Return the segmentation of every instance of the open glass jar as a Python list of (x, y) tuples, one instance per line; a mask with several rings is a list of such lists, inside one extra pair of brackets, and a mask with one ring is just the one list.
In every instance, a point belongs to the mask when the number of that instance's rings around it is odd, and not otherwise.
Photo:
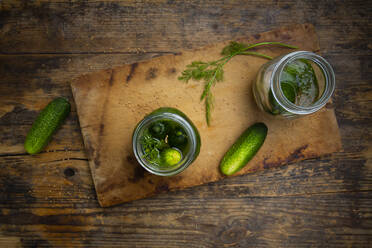
[(144, 169), (153, 174), (161, 176), (170, 176), (178, 174), (187, 168), (197, 157), (200, 151), (201, 142), (199, 133), (194, 125), (191, 121), (185, 114), (178, 110), (173, 108), (164, 107), (154, 111), (145, 117), (136, 127), (133, 134), (132, 143), (134, 154), (137, 160)]
[(268, 62), (261, 67), (253, 84), (253, 92), (255, 100), (260, 109), (275, 116), (287, 118), (291, 118), (309, 114), (316, 112), (326, 104), (334, 92), (335, 86), (335, 77), (334, 72), (330, 64), (322, 57), (314, 53), (306, 51), (296, 51), (276, 58)]

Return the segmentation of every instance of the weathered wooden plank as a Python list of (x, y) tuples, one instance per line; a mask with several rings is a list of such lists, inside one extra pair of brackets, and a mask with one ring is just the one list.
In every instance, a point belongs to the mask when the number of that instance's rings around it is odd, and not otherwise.
[[(46, 153), (38, 158), (29, 156), (7, 157), (0, 162), (0, 224), (0, 232), (7, 237), (17, 236), (24, 246), (30, 246), (35, 243), (42, 247), (50, 245), (72, 247), (99, 245), (109, 247), (113, 245), (147, 247), (177, 247), (181, 246), (196, 247), (221, 247), (225, 245), (265, 247), (269, 246), (288, 247), (325, 246), (343, 246), (347, 243), (351, 246), (368, 247), (371, 237), (371, 189), (372, 176), (371, 163), (363, 160), (334, 155), (323, 161), (315, 160), (287, 166), (279, 170), (270, 170), (262, 173), (229, 179), (216, 183), (189, 189), (182, 192), (169, 193), (107, 209), (100, 208), (97, 203), (89, 169), (86, 161), (58, 160), (58, 155), (65, 159), (67, 151), (52, 154)], [(4, 239), (4, 244), (14, 243), (14, 238)], [(79, 155), (71, 151), (73, 157)]]
[(324, 51), (343, 49), (354, 55), (362, 55), (369, 45), (369, 39), (371, 32), (371, 25), (370, 14), (372, 8), (369, 1), (345, 1), (341, 4), (337, 1), (302, 1), (288, 0), (279, 2), (271, 0), (239, 1), (173, 1), (153, 0), (151, 1), (80, 1), (71, 3), (70, 1), (2, 1), (0, 6), (1, 16), (1, 23), (0, 28), (2, 35), (0, 42), (0, 50), (2, 54), (45, 53), (101, 53), (132, 52), (140, 50), (149, 51), (176, 51), (188, 48), (194, 48), (244, 35), (258, 33), (296, 22), (301, 23), (309, 22), (315, 24), (320, 37), (320, 44)]
[[(289, 165), (279, 170), (270, 170), (266, 173), (257, 173), (247, 176), (227, 179), (221, 182), (193, 188), (186, 190), (186, 196), (193, 198), (231, 198), (232, 200), (236, 197), (272, 197), (335, 193), (336, 192), (349, 192), (368, 191), (372, 188), (371, 152), (362, 151), (359, 155), (349, 155), (335, 154), (322, 160), (318, 159), (305, 161), (301, 163)], [(84, 206), (88, 208), (97, 207), (95, 193), (86, 159), (81, 157), (81, 152), (67, 151), (44, 153), (34, 157), (28, 156), (22, 156), (2, 157), (0, 162), (1, 208), (43, 208), (47, 207), (56, 208), (79, 206)], [(172, 193), (172, 199), (183, 199), (185, 194), (177, 193)], [(166, 193), (161, 197), (168, 197)]]
[[(232, 201), (230, 197), (195, 199), (186, 198), (174, 200), (170, 197), (161, 199), (143, 200), (138, 204), (126, 206), (126, 208), (98, 209), (91, 211), (84, 210), (73, 214), (69, 213), (65, 214), (56, 212), (52, 214), (50, 209), (25, 209), (16, 211), (11, 210), (1, 214), (2, 229), (6, 230), (3, 234), (10, 236), (16, 234), (22, 238), (23, 245), (28, 245), (32, 242), (44, 242), (53, 246), (63, 245), (68, 247), (87, 246), (107, 246), (120, 245), (124, 247), (177, 247), (181, 246), (194, 247), (221, 247), (225, 246), (244, 247), (250, 246), (259, 247), (306, 247), (310, 246), (321, 247), (327, 246), (342, 247), (346, 246), (359, 247), (367, 247), (371, 239), (371, 192), (361, 192), (357, 193), (342, 193), (301, 196), (277, 197), (236, 197)], [(33, 236), (35, 232), (39, 237)]]

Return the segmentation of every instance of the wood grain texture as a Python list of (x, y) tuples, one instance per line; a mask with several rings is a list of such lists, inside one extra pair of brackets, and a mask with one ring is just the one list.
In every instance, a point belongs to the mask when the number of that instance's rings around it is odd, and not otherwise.
[[(78, 112), (79, 120), (98, 198), (100, 204), (105, 207), (146, 197), (156, 194), (198, 185), (223, 179), (224, 177), (219, 171), (218, 166), (224, 154), (246, 128), (256, 122), (264, 122), (270, 131), (264, 145), (250, 163), (236, 175), (240, 175), (280, 166), (289, 163), (338, 151), (342, 146), (333, 107), (325, 108), (313, 115), (291, 121), (278, 120), (260, 111), (253, 100), (252, 84), (260, 67), (267, 60), (251, 56), (236, 57), (227, 64), (224, 69), (225, 82), (213, 88), (215, 100), (211, 127), (206, 126), (204, 108), (199, 99), (204, 86), (194, 81), (184, 85), (176, 79), (187, 65), (193, 61), (211, 61), (216, 59), (228, 41), (192, 51), (183, 51), (176, 55), (162, 56), (148, 61), (140, 62), (81, 76), (72, 82), (71, 86)], [(199, 131), (202, 143), (199, 157), (187, 170), (174, 177), (161, 177), (148, 173), (137, 163), (132, 150), (132, 138), (133, 130), (139, 121), (146, 115), (160, 107), (178, 108), (191, 119)], [(313, 25), (306, 24), (289, 26), (237, 40), (247, 43), (270, 41), (274, 40), (298, 46), (300, 50), (319, 51), (319, 45)], [(260, 49), (260, 52), (275, 57), (289, 52), (290, 49), (274, 48)]]
[[(90, 1), (4, 1), (0, 2), (0, 141), (0, 247), (11, 247), (210, 247), (370, 247), (371, 239), (372, 140), (371, 23), (371, 5), (369, 1), (190, 1), (183, 3), (172, 1), (112, 1), (108, 2)], [(337, 84), (333, 101), (343, 143), (343, 151), (321, 159), (312, 159), (263, 172), (231, 178), (225, 180), (104, 209), (98, 205), (84, 149), (75, 107), (62, 129), (58, 131), (44, 153), (36, 156), (25, 155), (22, 146), (24, 138), (39, 110), (55, 97), (62, 95), (72, 98), (68, 80), (82, 74), (142, 60), (166, 53), (174, 53), (185, 48), (195, 48), (249, 34), (259, 33), (284, 25), (306, 22), (314, 23), (318, 34), (322, 54), (335, 68)], [(61, 29), (66, 34), (64, 39), (56, 37)], [(124, 14), (119, 13), (132, 5), (137, 6)], [(127, 30), (110, 32), (119, 28), (124, 25)], [(90, 37), (100, 35), (102, 42)], [(143, 53), (145, 49), (156, 53)]]

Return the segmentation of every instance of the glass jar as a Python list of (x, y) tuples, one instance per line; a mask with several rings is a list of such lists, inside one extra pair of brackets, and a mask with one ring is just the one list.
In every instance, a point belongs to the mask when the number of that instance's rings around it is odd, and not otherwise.
[(253, 92), (255, 100), (260, 109), (275, 116), (287, 118), (291, 118), (309, 114), (316, 112), (326, 104), (334, 92), (335, 86), (335, 77), (334, 72), (330, 64), (322, 57), (314, 53), (306, 51), (298, 51), (280, 56), (262, 65), (253, 84)]
[(184, 170), (196, 159), (199, 154), (201, 145), (200, 136), (196, 128), (189, 118), (182, 112), (174, 108), (163, 107), (156, 110), (149, 114), (143, 120), (139, 122), (133, 133), (132, 143), (134, 154), (140, 165), (150, 173), (161, 176), (170, 176), (178, 174)]

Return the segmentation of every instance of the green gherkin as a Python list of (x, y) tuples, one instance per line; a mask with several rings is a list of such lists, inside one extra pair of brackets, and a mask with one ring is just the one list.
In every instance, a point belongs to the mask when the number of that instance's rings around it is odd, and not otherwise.
[(233, 174), (237, 172), (243, 168), (254, 156), (258, 151), (263, 144), (265, 140), (267, 133), (267, 126), (263, 123), (256, 123), (248, 128), (238, 139), (231, 147), (224, 156), (221, 162), (220, 166), (220, 170), (223, 174), (228, 176)]
[(70, 104), (65, 98), (59, 97), (50, 102), (46, 107), (42, 110), (29, 131), (25, 140), (24, 147), (26, 151), (30, 154), (34, 154), (38, 153), (47, 145), (51, 138), (54, 133), (66, 118), (70, 112)]

